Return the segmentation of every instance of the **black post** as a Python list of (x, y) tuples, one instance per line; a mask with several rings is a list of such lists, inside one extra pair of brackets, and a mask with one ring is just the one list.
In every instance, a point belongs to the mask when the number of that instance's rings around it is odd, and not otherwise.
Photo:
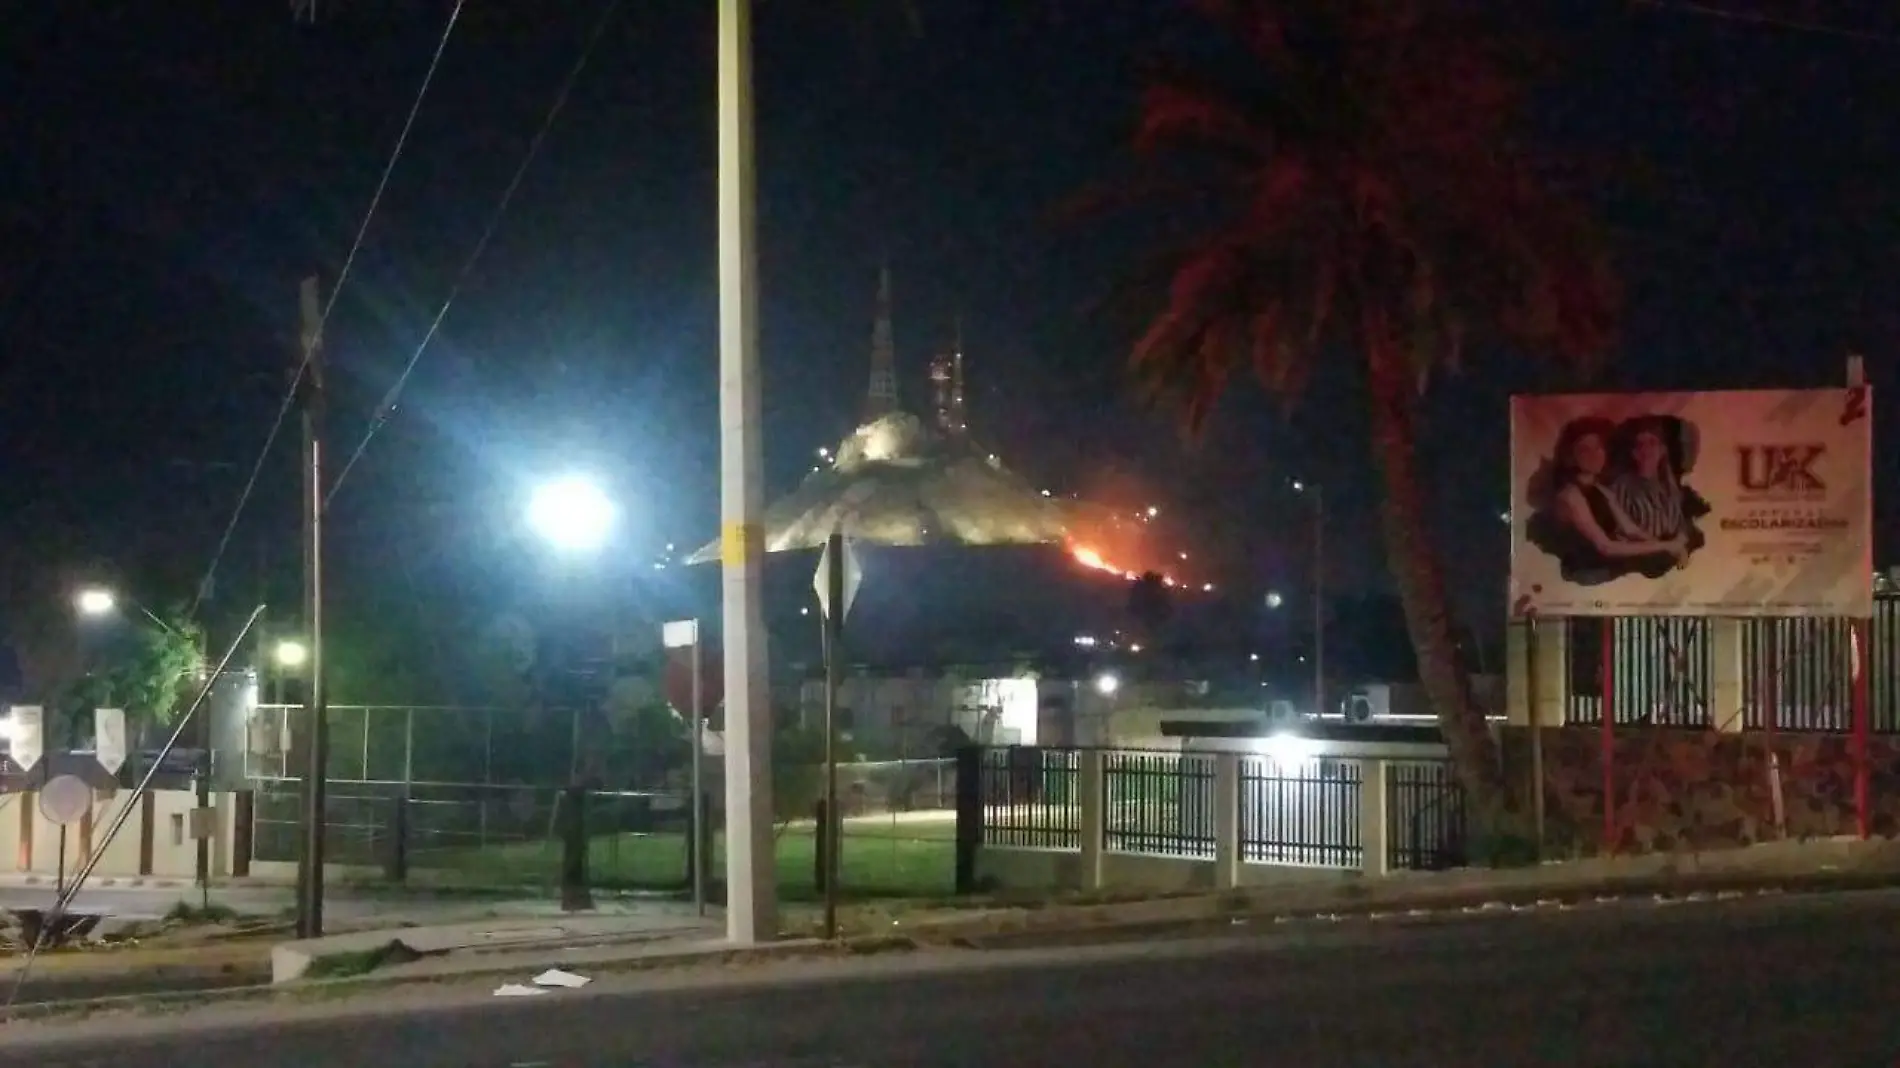
[(975, 893), (977, 887), (977, 857), (983, 836), (983, 801), (980, 784), (982, 748), (975, 746), (962, 746), (956, 752), (955, 806), (956, 818), (955, 843), (955, 891), (958, 895)]
[(829, 939), (837, 936), (837, 901), (842, 830), (837, 795), (837, 708), (841, 683), (845, 577), (845, 542), (841, 532), (834, 530), (829, 537), (825, 552), (829, 565), (826, 575), (825, 625), (823, 646), (826, 684), (825, 719), (825, 773), (824, 800), (819, 816), (818, 856), (823, 866), (819, 888), (823, 894), (824, 936)]
[(386, 859), (386, 876), (390, 881), (400, 884), (406, 881), (409, 849), (409, 817), (410, 813), (409, 798), (400, 795), (392, 798), (389, 844)]
[(562, 839), (561, 906), (564, 911), (586, 911), (594, 908), (588, 883), (587, 868), (587, 840), (585, 810), (587, 789), (577, 785), (568, 787), (562, 796)]
[[(830, 856), (833, 848), (832, 837), (833, 826), (825, 799), (821, 798), (815, 803), (814, 854), (814, 874), (815, 888), (824, 894), (827, 905), (831, 904), (833, 896), (829, 893), (830, 869)], [(827, 908), (825, 933), (827, 938), (835, 936), (835, 912)]]

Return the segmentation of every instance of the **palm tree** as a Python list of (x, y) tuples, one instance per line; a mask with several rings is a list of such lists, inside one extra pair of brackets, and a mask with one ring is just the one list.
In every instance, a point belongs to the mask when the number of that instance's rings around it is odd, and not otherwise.
[(1418, 397), (1434, 372), (1457, 367), (1465, 340), (1486, 331), (1517, 349), (1573, 362), (1589, 362), (1610, 343), (1617, 302), (1614, 283), (1582, 217), (1542, 180), (1517, 135), (1523, 81), (1508, 62), (1522, 47), (1495, 28), (1447, 13), (1450, 6), (1375, 0), (1203, 0), (1199, 5), (1245, 49), (1245, 76), (1229, 81), (1202, 69), (1156, 69), (1140, 104), (1135, 156), (1158, 170), (1179, 212), (1213, 211), (1217, 217), (1167, 258), (1168, 297), (1132, 354), (1134, 369), (1153, 397), (1181, 404), (1190, 428), (1198, 428), (1235, 373), (1250, 369), (1270, 391), (1293, 396), (1326, 358), (1356, 352), (1369, 384), (1373, 443), (1383, 477), (1382, 531), (1423, 680), (1460, 775), (1480, 813), (1499, 820), (1517, 811), (1459, 661), (1440, 560), (1426, 538), (1431, 525), (1417, 457)]

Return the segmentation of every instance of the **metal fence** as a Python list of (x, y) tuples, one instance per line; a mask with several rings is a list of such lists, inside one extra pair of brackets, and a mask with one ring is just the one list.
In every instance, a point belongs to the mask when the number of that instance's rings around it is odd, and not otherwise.
[[(576, 710), (560, 708), (501, 708), (450, 706), (381, 706), (335, 705), (328, 707), (329, 742), (328, 773), (333, 781), (412, 781), (470, 783), (550, 783), (567, 781), (600, 751), (605, 724)], [(246, 767), (250, 778), (288, 778), (296, 775), (288, 742), (302, 712), (301, 705), (260, 705), (252, 720)]]
[[(1566, 650), (1568, 687), (1565, 723), (1592, 726), (1602, 722), (1606, 636), (1611, 646), (1608, 664), (1614, 723), (1619, 726), (1707, 727), (1715, 725), (1710, 696), (1715, 661), (1714, 620), (1705, 618), (1629, 617), (1569, 620)], [(1853, 721), (1852, 622), (1839, 618), (1797, 617), (1740, 620), (1741, 719), (1746, 729), (1833, 732), (1850, 731)], [(1873, 731), (1900, 734), (1900, 595), (1878, 595), (1868, 633), (1868, 713)]]
[(1107, 752), (1103, 754), (1104, 817), (1104, 849), (1115, 852), (1212, 859), (1215, 847), (1214, 759), (1209, 755), (1131, 752)]
[[(546, 787), (376, 783), (348, 782), (333, 784), (326, 798), (325, 849), (328, 863), (381, 869), (391, 865), (399, 839), (407, 867), (451, 870), (475, 883), (554, 885), (558, 880), (561, 854), (560, 813), (566, 791)], [(587, 792), (590, 880), (597, 887), (665, 888), (686, 885), (690, 877), (685, 839), (690, 819), (686, 796), (651, 792), (595, 790)], [(295, 862), (300, 852), (301, 786), (296, 780), (255, 779), (251, 856), (258, 861)], [(653, 842), (667, 843), (668, 849), (653, 849)]]
[(1028, 747), (1007, 747), (982, 749), (978, 763), (978, 786), (983, 820), (981, 841), (989, 846), (1078, 850), (1080, 842), (1080, 814), (1077, 802), (1079, 752), (1074, 749)]
[(1248, 862), (1350, 868), (1361, 867), (1363, 854), (1360, 831), (1361, 767), (1357, 762), (1324, 759), (1286, 763), (1260, 758), (1247, 758), (1241, 765), (1241, 856)]
[[(1250, 863), (1356, 869), (1362, 866), (1361, 811), (1364, 784), (1362, 763), (1355, 759), (1322, 758), (1284, 763), (1251, 755), (1240, 760), (1237, 825), (1241, 860)], [(1218, 820), (1213, 753), (1102, 751), (1103, 848), (1109, 852), (1205, 860), (1214, 858)], [(984, 748), (975, 763), (982, 823), (977, 841), (988, 846), (1078, 851), (1081, 843), (1080, 750), (1069, 748)], [(1462, 789), (1447, 762), (1386, 762), (1388, 865), (1394, 869), (1442, 869), (1466, 862), (1466, 808)]]
[(1712, 724), (1709, 695), (1714, 663), (1712, 621), (1706, 618), (1632, 617), (1572, 620), (1568, 632), (1569, 685), (1565, 719), (1568, 724), (1601, 724), (1604, 689), (1605, 643), (1609, 644), (1611, 712), (1617, 725), (1645, 725), (1704, 728)]

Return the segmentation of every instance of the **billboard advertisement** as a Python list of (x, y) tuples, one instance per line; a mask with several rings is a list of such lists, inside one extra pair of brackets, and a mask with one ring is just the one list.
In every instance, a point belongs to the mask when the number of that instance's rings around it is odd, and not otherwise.
[(1862, 386), (1812, 390), (1518, 396), (1511, 401), (1513, 551), (1511, 601), (1513, 616), (1871, 616), (1873, 595), (1870, 391)]

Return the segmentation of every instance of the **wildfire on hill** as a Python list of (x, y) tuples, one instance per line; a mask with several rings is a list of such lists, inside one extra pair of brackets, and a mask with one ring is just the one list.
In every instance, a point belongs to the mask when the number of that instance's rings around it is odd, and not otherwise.
[[(1072, 542), (1068, 546), (1071, 558), (1086, 568), (1118, 576), (1130, 582), (1140, 578), (1140, 571), (1119, 566), (1105, 558), (1098, 550), (1083, 544)], [(1171, 588), (1187, 588), (1172, 575), (1163, 572), (1160, 577), (1164, 585)], [(1213, 592), (1213, 583), (1205, 583), (1198, 588), (1203, 592)]]

